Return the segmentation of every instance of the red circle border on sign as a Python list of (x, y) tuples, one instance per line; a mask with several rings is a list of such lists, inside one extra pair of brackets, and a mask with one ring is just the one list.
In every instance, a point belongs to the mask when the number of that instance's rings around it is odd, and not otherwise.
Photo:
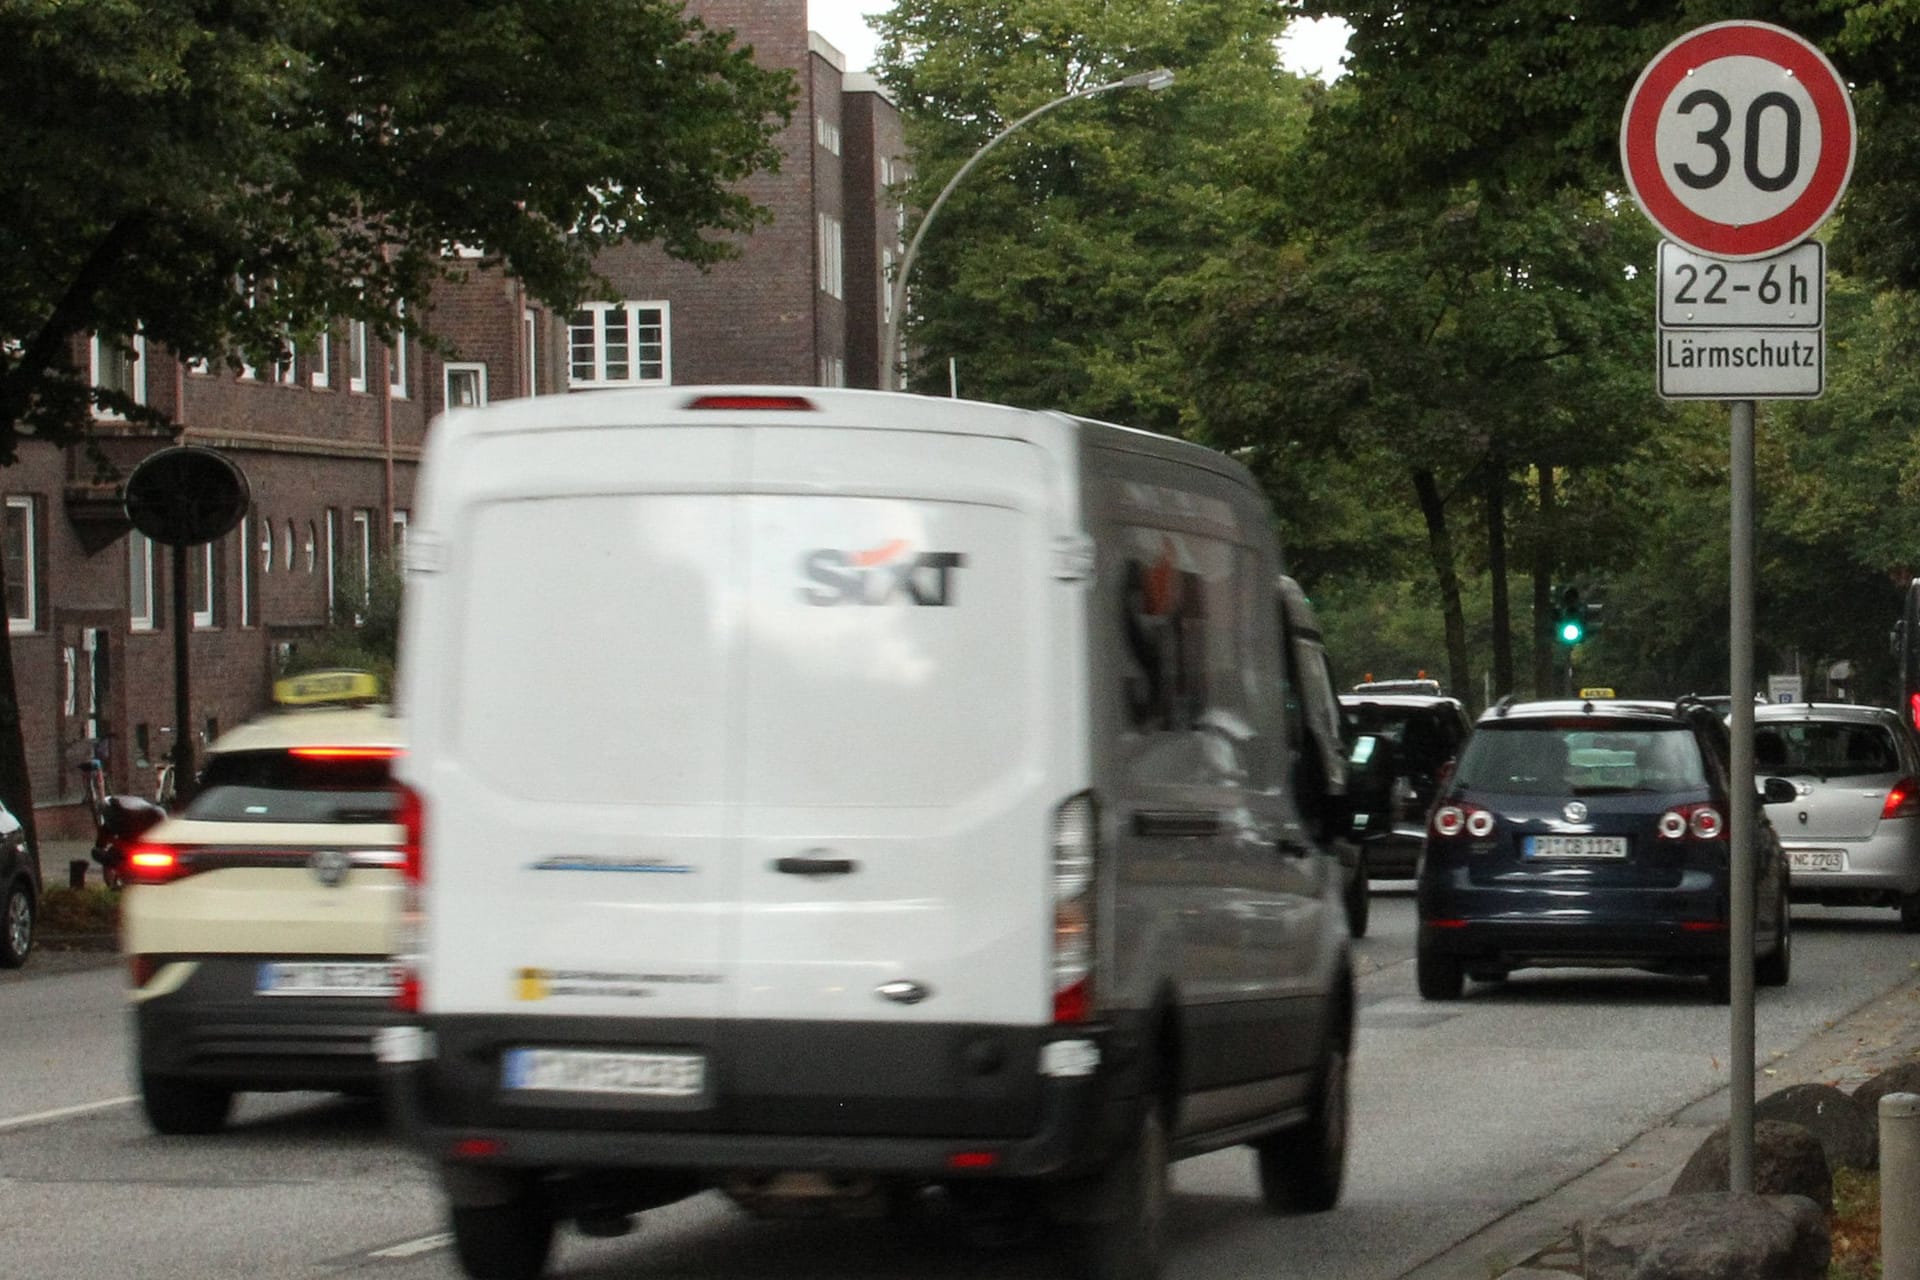
[[(1654, 58), (1631, 91), (1623, 123), (1621, 144), (1623, 167), (1632, 195), (1652, 222), (1672, 240), (1710, 257), (1748, 259), (1774, 255), (1802, 241), (1830, 215), (1844, 191), (1853, 165), (1856, 140), (1852, 106), (1836, 70), (1818, 49), (1790, 31), (1769, 24), (1735, 21), (1709, 25), (1681, 37)], [(1753, 56), (1785, 68), (1804, 86), (1815, 106), (1822, 132), (1822, 149), (1812, 180), (1793, 204), (1773, 217), (1740, 226), (1708, 220), (1682, 204), (1659, 167), (1656, 151), (1658, 113), (1690, 68), (1727, 56)]]

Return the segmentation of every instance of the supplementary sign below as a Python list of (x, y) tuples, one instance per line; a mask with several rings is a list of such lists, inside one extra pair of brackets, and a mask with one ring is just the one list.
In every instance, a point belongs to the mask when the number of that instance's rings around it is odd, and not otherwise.
[(1671, 399), (1775, 399), (1818, 398), (1824, 391), (1824, 331), (1757, 328), (1659, 330), (1656, 373), (1660, 396)]
[(1781, 328), (1819, 328), (1824, 322), (1824, 245), (1810, 240), (1774, 257), (1729, 262), (1694, 253), (1664, 239), (1658, 248), (1659, 288), (1658, 324), (1664, 328), (1776, 327)]

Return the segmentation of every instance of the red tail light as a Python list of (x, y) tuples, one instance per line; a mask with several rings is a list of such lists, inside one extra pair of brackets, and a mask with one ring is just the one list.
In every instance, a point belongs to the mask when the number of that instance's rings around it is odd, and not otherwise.
[(288, 749), (288, 754), (296, 758), (307, 759), (357, 760), (391, 759), (401, 754), (400, 749), (395, 747), (365, 746), (296, 746)]
[(775, 411), (812, 411), (815, 407), (811, 400), (803, 396), (774, 394), (708, 394), (695, 397), (685, 406), (690, 410)]
[(1055, 811), (1053, 837), (1053, 890), (1052, 1007), (1054, 1024), (1086, 1023), (1094, 1014), (1093, 965), (1095, 889), (1099, 856), (1098, 813), (1093, 794), (1085, 791), (1065, 799)]
[(1438, 805), (1433, 812), (1430, 824), (1431, 834), (1443, 838), (1455, 838), (1463, 834), (1479, 839), (1491, 836), (1496, 826), (1495, 814), (1481, 807), (1465, 803)]
[(1909, 777), (1902, 779), (1891, 788), (1885, 800), (1881, 814), (1882, 819), (1906, 817), (1920, 815), (1920, 779)]
[(1663, 813), (1658, 821), (1657, 832), (1660, 840), (1677, 841), (1690, 837), (1697, 840), (1713, 840), (1721, 838), (1726, 830), (1722, 813), (1712, 804), (1697, 803), (1678, 806)]
[(396, 783), (395, 788), (398, 798), (394, 820), (403, 828), (403, 875), (410, 883), (417, 884), (424, 882), (423, 832), (424, 822), (423, 806), (419, 794), (413, 788)]
[(129, 847), (124, 856), (123, 870), (128, 880), (136, 884), (162, 884), (186, 876), (190, 870), (181, 848), (172, 845), (149, 842), (138, 842)]
[(422, 1006), (425, 929), (422, 895), (425, 873), (424, 848), (424, 807), (420, 794), (411, 787), (395, 783), (397, 797), (396, 820), (403, 829), (402, 850), (403, 897), (396, 937), (394, 961), (399, 971), (398, 988), (393, 998), (396, 1010), (411, 1014), (418, 1013)]
[(1916, 730), (1920, 730), (1920, 690), (1909, 695), (1908, 704), (1910, 722)]
[(156, 957), (148, 955), (133, 955), (128, 958), (130, 979), (133, 988), (137, 990), (144, 987), (153, 977), (159, 968), (159, 962)]

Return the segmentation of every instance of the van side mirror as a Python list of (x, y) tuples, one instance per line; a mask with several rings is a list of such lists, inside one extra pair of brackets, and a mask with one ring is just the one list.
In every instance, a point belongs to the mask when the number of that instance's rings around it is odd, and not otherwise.
[(1761, 797), (1764, 804), (1771, 805), (1793, 802), (1798, 796), (1797, 786), (1787, 779), (1778, 777), (1767, 777), (1762, 784)]

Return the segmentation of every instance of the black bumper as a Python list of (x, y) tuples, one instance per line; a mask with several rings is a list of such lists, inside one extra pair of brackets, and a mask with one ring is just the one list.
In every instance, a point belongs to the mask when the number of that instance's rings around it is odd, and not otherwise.
[[(1142, 1095), (1135, 1038), (1108, 1026), (1067, 1029), (984, 1026), (757, 1022), (706, 1024), (665, 1021), (489, 1017), (428, 1020), (432, 1051), (420, 1060), (382, 1064), (389, 1114), (407, 1137), (439, 1164), (546, 1171), (639, 1170), (713, 1175), (746, 1170), (865, 1174), (909, 1180), (1068, 1175), (1092, 1169), (1122, 1142)], [(502, 1084), (501, 1052), (517, 1044), (609, 1049), (661, 1046), (696, 1049), (711, 1063), (708, 1093), (697, 1100), (634, 1105), (569, 1095), (532, 1102), (517, 1100)], [(1059, 1039), (1094, 1045), (1099, 1063), (1083, 1075), (1041, 1075), (1044, 1045)]]
[(380, 1081), (372, 1040), (380, 1030), (404, 1020), (387, 997), (266, 996), (255, 993), (253, 982), (262, 957), (195, 957), (195, 972), (176, 990), (139, 1001), (134, 1008), (139, 1068), (142, 1073), (200, 1081), (242, 1090), (373, 1090)]

